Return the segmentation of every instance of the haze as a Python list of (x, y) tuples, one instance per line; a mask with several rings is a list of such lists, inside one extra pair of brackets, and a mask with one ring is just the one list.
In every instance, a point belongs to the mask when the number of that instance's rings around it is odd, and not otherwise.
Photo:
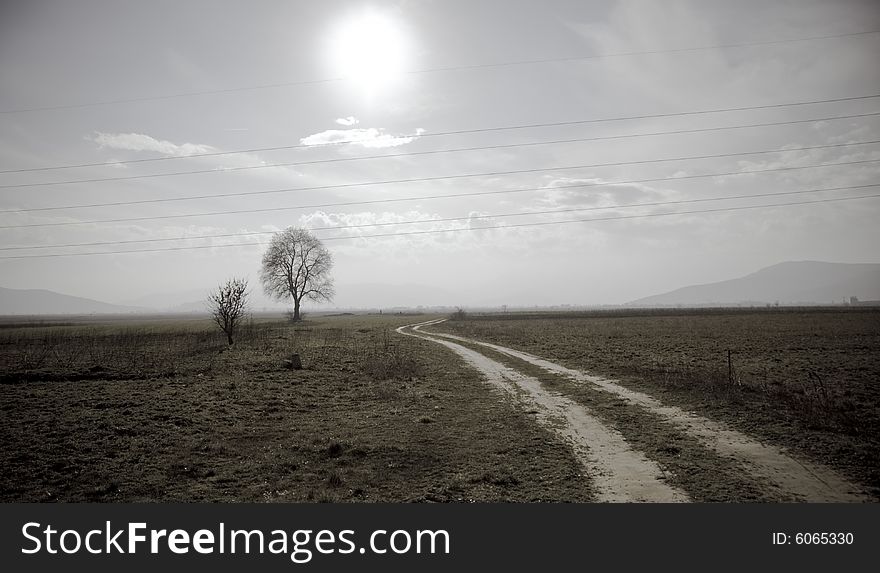
[[(390, 293), (400, 293), (402, 304), (530, 305), (622, 303), (692, 284), (735, 278), (783, 261), (877, 262), (880, 152), (876, 143), (827, 147), (880, 140), (880, 87), (880, 9), (875, 1), (621, 2), (402, 1), (394, 2), (4, 2), (0, 21), (0, 211), (0, 287), (47, 290), (123, 304), (159, 294), (184, 303), (230, 276), (245, 276), (256, 286), (260, 258), (270, 233), (292, 225), (313, 228), (333, 252), (339, 307), (385, 305)], [(441, 135), (456, 131), (844, 99), (806, 105)], [(466, 151), (234, 170), (245, 167), (476, 147)], [(660, 159), (785, 149), (789, 151), (665, 162)], [(147, 162), (133, 160), (258, 149), (244, 153)], [(33, 171), (20, 170), (106, 162), (112, 165)], [(588, 138), (594, 140), (500, 148), (496, 146)], [(645, 134), (733, 126), (737, 129), (656, 135)], [(155, 252), (69, 256), (75, 253), (148, 250)], [(70, 206), (157, 200), (151, 203), (74, 208)], [(222, 195), (302, 188), (307, 190), (218, 197)], [(511, 171), (521, 173), (436, 179), (442, 177)], [(197, 170), (203, 173), (155, 177), (159, 174)], [(494, 227), (443, 233), (401, 233)], [(123, 178), (75, 184), (68, 180)], [(692, 177), (746, 171), (754, 174)], [(359, 184), (415, 179), (405, 183)], [(792, 169), (830, 163), (846, 165)]]

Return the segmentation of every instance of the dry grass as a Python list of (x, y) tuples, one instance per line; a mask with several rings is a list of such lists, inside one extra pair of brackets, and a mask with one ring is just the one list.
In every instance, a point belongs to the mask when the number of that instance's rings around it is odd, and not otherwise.
[[(575, 368), (614, 377), (635, 388), (727, 422), (744, 431), (793, 448), (818, 461), (831, 464), (880, 495), (880, 310), (868, 309), (812, 309), (784, 310), (640, 311), (571, 315), (509, 314), (471, 317), (468, 321), (442, 323), (438, 329), (521, 349)], [(731, 351), (732, 373), (728, 372), (727, 351)]]
[[(355, 317), (320, 318), (293, 325), (283, 320), (256, 322), (244, 328), (232, 348), (207, 321), (155, 321), (132, 324), (120, 322), (17, 326), (0, 329), (0, 498), (4, 501), (455, 501), (548, 500), (585, 501), (591, 498), (590, 483), (568, 449), (435, 344), (393, 334), (394, 327), (416, 321), (413, 317)], [(301, 355), (303, 370), (290, 370), (283, 362), (293, 353)]]

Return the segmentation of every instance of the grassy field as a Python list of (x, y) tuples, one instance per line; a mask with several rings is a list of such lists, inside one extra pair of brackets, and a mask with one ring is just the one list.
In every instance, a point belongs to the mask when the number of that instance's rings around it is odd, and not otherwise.
[[(430, 316), (319, 316), (295, 325), (281, 319), (260, 318), (246, 325), (232, 348), (208, 320), (176, 318), (0, 320), (0, 497), (7, 501), (592, 501), (595, 487), (567, 444), (492, 387), (446, 349), (434, 343), (397, 334), (394, 329)], [(841, 471), (880, 499), (880, 355), (880, 311), (869, 309), (654, 311), (547, 314), (468, 315), (430, 328), (524, 350), (574, 368), (615, 378), (625, 385), (702, 414)], [(584, 405), (661, 465), (671, 482), (701, 501), (782, 501), (791, 500), (658, 419), (603, 393), (501, 356), (494, 357)], [(292, 369), (289, 360), (296, 352), (304, 368)]]
[[(294, 326), (281, 320), (259, 320), (245, 328), (235, 346), (228, 348), (221, 333), (205, 320), (145, 320), (141, 322), (82, 320), (0, 322), (0, 501), (494, 501), (591, 500), (591, 484), (569, 449), (478, 379), (477, 375), (432, 343), (396, 335), (394, 328), (420, 319), (414, 316), (340, 316), (317, 318)], [(291, 369), (286, 361), (293, 352), (301, 356), (303, 369)]]
[(831, 466), (865, 486), (877, 498), (880, 493), (880, 309), (777, 309), (690, 311), (636, 311), (571, 314), (510, 313), (502, 315), (468, 316), (463, 320), (452, 320), (432, 328), (526, 351), (571, 367), (619, 379), (623, 384), (722, 421), (749, 434), (788, 447), (808, 458)]

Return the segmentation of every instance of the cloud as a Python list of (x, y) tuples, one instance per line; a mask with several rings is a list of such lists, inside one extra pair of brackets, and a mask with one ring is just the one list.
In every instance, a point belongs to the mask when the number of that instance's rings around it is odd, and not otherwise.
[(348, 116), (344, 118), (339, 118), (335, 120), (337, 124), (348, 127), (358, 124), (359, 120), (353, 116)]
[(635, 183), (622, 183), (606, 182), (599, 178), (578, 178), (560, 177), (552, 180), (546, 186), (542, 197), (538, 199), (538, 204), (548, 204), (552, 206), (578, 207), (582, 206), (593, 207), (611, 207), (622, 204), (628, 204), (663, 200), (669, 198), (669, 193), (647, 185)]
[[(544, 220), (540, 218), (509, 218), (492, 216), (483, 211), (471, 210), (460, 214), (461, 219), (449, 220), (439, 213), (416, 210), (400, 212), (326, 212), (321, 210), (299, 216), (299, 225), (313, 229), (337, 253), (356, 258), (360, 261), (376, 259), (399, 263), (440, 255), (447, 258), (451, 253), (466, 253), (472, 257), (475, 253), (500, 251), (527, 256), (537, 241), (549, 240), (546, 247), (550, 249), (569, 244), (570, 240), (594, 240), (593, 235), (571, 225), (526, 227), (508, 227), (519, 222)], [(360, 225), (353, 228), (342, 228), (350, 225)], [(332, 231), (324, 227), (339, 227)]]
[[(160, 140), (145, 134), (133, 133), (111, 133), (95, 132), (94, 134), (85, 136), (85, 140), (95, 142), (102, 148), (135, 151), (151, 151), (172, 157), (183, 157), (221, 152), (220, 156), (209, 156), (193, 159), (206, 166), (219, 170), (254, 167), (267, 167), (244, 172), (250, 176), (267, 178), (277, 181), (281, 184), (301, 183), (302, 173), (289, 166), (273, 166), (257, 153), (229, 151), (224, 153), (218, 148), (207, 144), (185, 143), (178, 144), (165, 140)], [(111, 164), (118, 169), (126, 169), (125, 158), (111, 158)]]
[[(413, 210), (398, 213), (392, 212), (385, 212), (379, 213), (370, 211), (351, 213), (326, 212), (321, 209), (312, 213), (300, 216), (300, 222), (307, 227), (342, 227), (354, 225), (362, 226), (379, 226), (386, 227), (394, 232), (401, 230), (395, 226), (402, 224), (405, 228), (408, 223), (413, 221), (426, 222), (433, 222), (440, 215)], [(365, 232), (364, 227), (359, 227), (355, 229), (339, 229), (345, 230), (346, 234), (359, 235)], [(369, 233), (374, 233), (377, 229), (366, 229)]]
[(137, 151), (153, 151), (170, 156), (184, 156), (217, 151), (217, 149), (209, 145), (189, 143), (178, 144), (165, 140), (159, 140), (145, 134), (131, 133), (109, 133), (97, 132), (93, 135), (85, 138), (94, 142), (103, 148)]
[[(322, 230), (317, 233), (322, 237), (344, 237), (358, 241), (329, 241), (333, 248), (363, 256), (363, 249), (367, 248), (370, 256), (391, 257), (414, 254), (414, 247), (420, 249), (439, 248), (445, 252), (453, 244), (462, 247), (466, 244), (472, 245), (473, 233), (424, 233), (448, 230), (465, 229), (484, 225), (484, 221), (471, 218), (446, 222), (440, 214), (415, 210), (401, 212), (373, 212), (369, 211), (350, 213), (317, 211), (300, 216), (300, 224), (308, 228), (339, 227), (336, 231)], [(471, 212), (467, 217), (473, 217), (477, 213)], [(378, 238), (374, 235), (387, 235)]]
[(381, 128), (357, 128), (344, 130), (328, 130), (305, 137), (300, 140), (301, 144), (311, 146), (346, 143), (356, 144), (368, 148), (377, 148), (394, 147), (410, 143), (418, 138), (425, 131), (420, 128), (416, 129), (415, 135), (403, 136), (388, 134)]

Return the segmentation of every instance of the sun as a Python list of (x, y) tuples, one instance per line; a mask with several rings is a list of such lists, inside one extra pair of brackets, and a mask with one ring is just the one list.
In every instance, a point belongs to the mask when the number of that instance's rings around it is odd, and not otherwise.
[(331, 46), (333, 65), (338, 75), (352, 81), (367, 93), (373, 94), (386, 89), (399, 80), (405, 70), (408, 48), (400, 24), (388, 15), (371, 10), (366, 10), (343, 22), (335, 31), (332, 37)]

